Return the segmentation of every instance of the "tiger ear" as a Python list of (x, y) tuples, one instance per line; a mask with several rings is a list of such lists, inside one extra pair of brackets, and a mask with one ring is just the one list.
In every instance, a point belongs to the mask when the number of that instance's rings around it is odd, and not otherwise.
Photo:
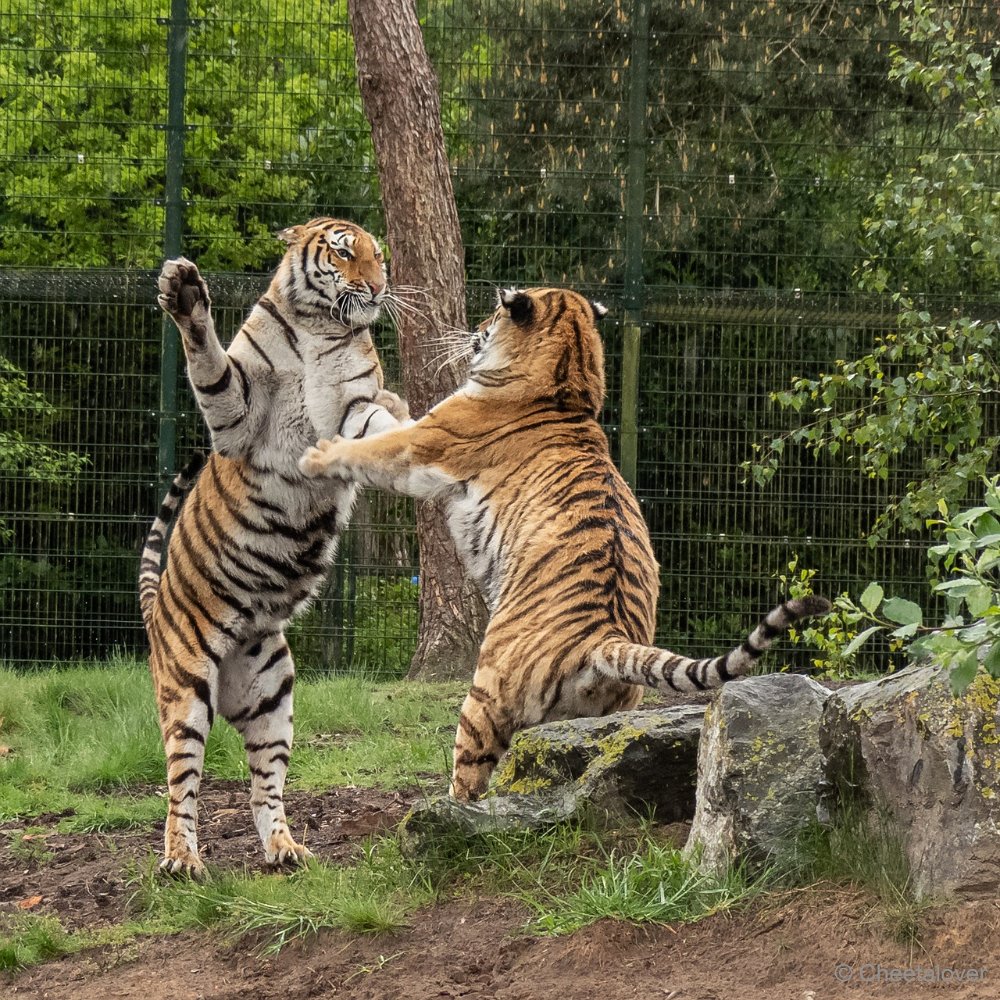
[(591, 300), (590, 303), (594, 316), (596, 322), (604, 318), (608, 312), (608, 308), (600, 302), (595, 300)]
[(512, 321), (520, 325), (528, 324), (531, 320), (534, 312), (534, 303), (530, 296), (523, 292), (512, 289), (505, 289), (500, 291), (499, 296), (500, 303), (507, 311)]
[(303, 226), (297, 225), (280, 230), (275, 234), (277, 238), (290, 245), (296, 242), (302, 234), (304, 230)]

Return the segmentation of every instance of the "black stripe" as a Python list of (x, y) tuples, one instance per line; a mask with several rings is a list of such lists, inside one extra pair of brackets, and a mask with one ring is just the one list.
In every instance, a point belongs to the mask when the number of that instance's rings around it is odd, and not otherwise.
[(231, 383), (232, 375), (232, 370), (227, 361), (224, 372), (217, 381), (209, 385), (203, 386), (193, 382), (194, 387), (198, 393), (209, 395), (217, 395), (227, 389)]
[(702, 682), (698, 676), (698, 661), (692, 661), (685, 670), (685, 674), (697, 690), (704, 690), (706, 686)]
[(205, 744), (205, 737), (197, 730), (182, 723), (177, 722), (172, 728), (170, 735), (178, 739), (190, 739)]
[(728, 659), (731, 654), (727, 654), (721, 658), (716, 668), (719, 676), (722, 681), (729, 681), (734, 677), (728, 669)]
[(274, 695), (259, 702), (256, 708), (249, 714), (248, 719), (252, 720), (275, 711), (292, 690), (294, 681), (294, 677), (290, 674), (284, 678), (276, 693)]
[(281, 314), (273, 302), (265, 296), (258, 301), (258, 304), (268, 312), (276, 321), (284, 334), (289, 345), (298, 360), (301, 362), (303, 359), (297, 345), (297, 336), (293, 328)]
[(257, 671), (258, 675), (262, 674), (269, 670), (278, 663), (285, 659), (289, 652), (287, 647), (281, 647), (272, 654), (268, 659)]
[(343, 416), (337, 432), (339, 436), (341, 434), (353, 408), (360, 403), (373, 404), (373, 397), (358, 396), (351, 399), (346, 406), (343, 412)]
[(245, 405), (249, 405), (251, 390), (250, 381), (239, 359), (234, 357), (228, 359), (231, 364), (236, 371), (241, 383), (242, 389), (242, 393)]
[(265, 362), (272, 371), (275, 371), (275, 366), (267, 354), (256, 342), (245, 327), (241, 332), (250, 345)]

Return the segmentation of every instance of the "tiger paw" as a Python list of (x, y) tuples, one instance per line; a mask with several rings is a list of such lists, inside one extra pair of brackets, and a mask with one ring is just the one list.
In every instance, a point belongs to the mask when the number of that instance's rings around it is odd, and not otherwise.
[(376, 395), (374, 399), (374, 403), (382, 407), (395, 419), (401, 423), (408, 421), (410, 417), (408, 405), (406, 401), (400, 398), (397, 394), (385, 389), (381, 389)]
[(323, 476), (331, 477), (343, 474), (342, 461), (342, 455), (344, 439), (337, 436), (333, 441), (324, 439), (317, 442), (316, 446), (308, 448), (299, 460), (299, 469), (306, 476), (312, 478)]
[(158, 280), (159, 294), (157, 300), (163, 310), (170, 315), (184, 336), (196, 347), (204, 347), (210, 316), (211, 302), (207, 286), (194, 263), (182, 257), (165, 261)]
[(207, 870), (197, 853), (184, 849), (163, 857), (158, 867), (159, 873), (167, 876), (186, 877), (196, 880), (203, 880), (207, 875)]
[(265, 846), (265, 859), (268, 864), (283, 866), (289, 865), (293, 866), (302, 864), (307, 859), (313, 857), (312, 853), (304, 846), (294, 841), (287, 829), (273, 832)]

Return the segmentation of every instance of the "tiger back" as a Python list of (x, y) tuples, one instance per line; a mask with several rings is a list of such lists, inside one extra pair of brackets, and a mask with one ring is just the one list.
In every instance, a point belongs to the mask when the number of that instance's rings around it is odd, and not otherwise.
[(605, 393), (603, 347), (595, 324), (605, 309), (574, 292), (558, 288), (502, 292), (497, 312), (468, 338), (471, 366), (467, 383), (414, 424), (357, 441), (322, 441), (304, 454), (300, 467), (311, 475), (349, 476), (361, 483), (446, 503), (452, 535), (466, 567), (482, 588), (491, 616), (457, 729), (451, 791), (458, 799), (478, 798), (516, 730), (548, 720), (599, 715), (636, 706), (645, 686), (685, 690), (706, 689), (744, 674), (776, 636), (802, 616), (826, 612), (830, 604), (820, 597), (791, 601), (774, 608), (739, 647), (721, 656), (695, 660), (652, 646), (659, 576), (648, 532), (635, 497), (612, 462), (606, 436), (597, 422)]
[[(226, 351), (215, 333), (208, 287), (193, 263), (182, 258), (166, 262), (159, 279), (159, 302), (181, 332), (192, 389), (212, 436), (213, 452), (175, 515), (193, 469), (178, 476), (147, 539), (139, 579), (140, 602), (150, 644), (150, 662), (166, 755), (169, 801), (162, 868), (169, 872), (203, 872), (197, 837), (197, 807), (206, 738), (217, 712), (243, 734), (251, 776), (251, 810), (268, 862), (297, 861), (308, 853), (290, 834), (283, 806), (283, 790), (292, 742), (293, 662), (284, 634), (286, 623), (314, 597), (334, 556), (338, 534), (347, 524), (356, 493), (353, 483), (309, 480), (300, 473), (296, 459), (306, 444), (325, 433), (353, 437), (394, 427), (406, 406), (384, 388), (382, 371), (369, 328), (390, 296), (381, 251), (373, 236), (351, 223), (323, 218), (281, 232), (288, 247), (266, 293), (258, 300)], [(163, 542), (170, 517), (175, 518), (165, 566), (160, 572)]]

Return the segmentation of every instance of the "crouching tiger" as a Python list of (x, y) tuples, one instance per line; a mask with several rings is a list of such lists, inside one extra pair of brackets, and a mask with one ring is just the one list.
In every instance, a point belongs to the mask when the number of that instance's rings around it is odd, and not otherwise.
[(607, 439), (597, 421), (605, 393), (603, 349), (595, 324), (605, 309), (570, 290), (503, 291), (495, 314), (470, 337), (471, 368), (468, 382), (415, 423), (358, 441), (321, 441), (302, 456), (301, 469), (310, 476), (335, 476), (418, 497), (445, 497), (450, 527), (467, 570), (480, 585), (491, 614), (470, 690), (462, 707), (455, 745), (451, 793), (462, 800), (479, 797), (516, 730), (548, 720), (600, 715), (637, 706), (644, 686), (689, 690), (714, 687), (745, 674), (773, 639), (801, 617), (827, 613), (830, 603), (819, 596), (789, 601), (773, 609), (739, 647), (721, 656), (695, 660), (652, 646), (659, 571), (637, 501), (611, 460)]
[(167, 526), (198, 469), (192, 466), (177, 478), (148, 536), (139, 573), (140, 604), (150, 643), (150, 661), (167, 761), (169, 802), (162, 867), (166, 872), (202, 873), (196, 825), (205, 743), (216, 712), (231, 722), (243, 736), (251, 774), (250, 807), (268, 862), (297, 861), (309, 852), (290, 835), (283, 806), (283, 790), (292, 742), (293, 662), (283, 633), (287, 623), (315, 594), (335, 553), (336, 535), (348, 522), (356, 487), (343, 481), (320, 484), (301, 475), (297, 456), (319, 434), (355, 436), (388, 429), (407, 417), (405, 404), (383, 387), (382, 370), (368, 329), (390, 298), (382, 255), (375, 238), (351, 223), (318, 218), (280, 233), (289, 246), (266, 293), (259, 299), (226, 352), (215, 334), (208, 289), (194, 265), (183, 259), (167, 261), (159, 278), (159, 302), (181, 331), (190, 380), (215, 448), (179, 511), (161, 576), (161, 556)]

